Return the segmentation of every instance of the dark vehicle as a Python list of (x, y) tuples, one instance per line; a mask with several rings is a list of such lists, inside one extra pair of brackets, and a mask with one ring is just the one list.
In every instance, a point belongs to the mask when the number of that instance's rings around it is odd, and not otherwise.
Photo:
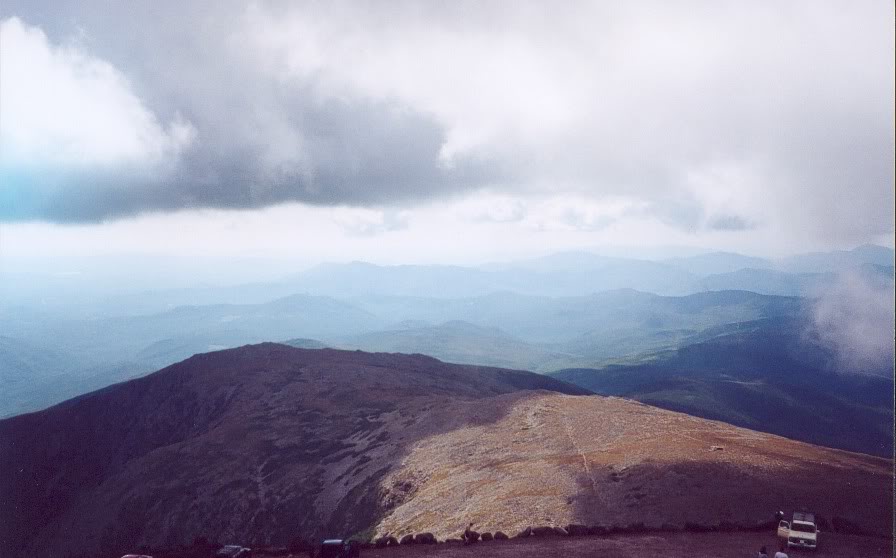
[(358, 558), (360, 555), (360, 544), (356, 541), (345, 541), (341, 539), (329, 539), (323, 541), (317, 554), (318, 558)]
[(240, 545), (225, 545), (215, 553), (216, 558), (251, 558), (251, 549), (239, 546)]

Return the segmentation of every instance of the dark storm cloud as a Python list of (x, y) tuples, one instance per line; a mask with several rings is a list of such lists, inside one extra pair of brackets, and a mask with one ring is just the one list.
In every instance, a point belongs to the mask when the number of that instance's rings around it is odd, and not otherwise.
[(348, 204), (357, 205), (418, 200), (441, 190), (475, 186), (489, 171), (482, 166), (471, 163), (447, 170), (439, 165), (438, 156), (444, 134), (435, 122), (421, 115), (393, 105), (358, 101), (352, 103), (330, 102), (314, 111), (298, 105), (282, 112), (284, 127), (300, 121), (303, 132), (300, 158), (268, 159), (270, 147), (245, 138), (201, 142), (182, 157), (173, 171), (160, 177), (126, 167), (107, 170), (69, 171), (59, 174), (47, 171), (8, 184), (2, 197), (18, 202), (2, 205), (0, 217), (9, 220), (47, 219), (58, 222), (96, 221), (135, 214), (148, 210), (175, 210), (185, 208), (256, 208), (293, 200), (322, 205)]
[(154, 210), (175, 210), (185, 208), (256, 208), (293, 200), (322, 205), (346, 204), (357, 205), (405, 202), (428, 198), (444, 190), (456, 191), (480, 185), (496, 171), (482, 160), (460, 159), (448, 167), (438, 161), (446, 133), (434, 118), (396, 100), (347, 95), (325, 96), (314, 90), (314, 83), (284, 82), (280, 76), (262, 72), (240, 53), (241, 46), (228, 33), (243, 10), (232, 4), (229, 11), (195, 3), (181, 4), (48, 4), (28, 3), (8, 6), (0, 17), (21, 13), (27, 25), (39, 27), (49, 35), (49, 42), (66, 44), (72, 36), (79, 37), (75, 45), (123, 69), (135, 93), (161, 121), (182, 117), (197, 130), (198, 140), (180, 154), (174, 165), (147, 171), (130, 164), (83, 168), (56, 169), (51, 165), (9, 174), (0, 206), (0, 219), (9, 221), (41, 219), (59, 222), (99, 221)]

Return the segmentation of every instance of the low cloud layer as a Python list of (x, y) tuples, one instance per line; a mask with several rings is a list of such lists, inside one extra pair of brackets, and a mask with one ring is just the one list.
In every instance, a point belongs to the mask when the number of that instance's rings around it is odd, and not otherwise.
[[(659, 3), (452, 3), (446, 4), (339, 2), (242, 5), (238, 3), (69, 3), (12, 0), (0, 12), (3, 23), (0, 175), (4, 182), (0, 219), (90, 222), (142, 213), (190, 208), (256, 208), (292, 201), (319, 205), (405, 208), (483, 189), (520, 201), (550, 193), (625, 204), (681, 230), (742, 232), (770, 228), (835, 243), (863, 242), (893, 231), (893, 6), (883, 1), (835, 5), (725, 2), (677, 4)], [(570, 225), (600, 229), (612, 221), (602, 215), (568, 215)]]
[(835, 352), (839, 370), (853, 373), (892, 376), (894, 357), (894, 314), (896, 307), (893, 281), (873, 280), (855, 273), (841, 275), (836, 282), (817, 299), (813, 308), (814, 326), (820, 340)]

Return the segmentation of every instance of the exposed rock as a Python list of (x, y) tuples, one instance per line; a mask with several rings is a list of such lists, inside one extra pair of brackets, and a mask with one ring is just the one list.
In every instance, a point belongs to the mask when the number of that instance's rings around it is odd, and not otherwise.
[(481, 540), (484, 542), (493, 540), (493, 536), (490, 532), (486, 532), (481, 534)]
[(531, 527), (528, 527), (516, 535), (515, 536), (514, 538), (524, 538), (532, 536), (533, 531)]
[(532, 536), (541, 537), (545, 537), (556, 536), (560, 534), (553, 528), (555, 527), (546, 526), (536, 527), (531, 529)]
[(400, 539), (400, 544), (402, 545), (406, 545), (415, 544), (415, 539), (413, 534), (409, 534), (404, 536)]
[(500, 531), (496, 531), (493, 537), (495, 541), (496, 540), (508, 540), (509, 538), (506, 534)]
[(437, 542), (436, 537), (432, 533), (426, 532), (417, 534), (414, 538), (415, 543), (420, 544), (436, 544)]

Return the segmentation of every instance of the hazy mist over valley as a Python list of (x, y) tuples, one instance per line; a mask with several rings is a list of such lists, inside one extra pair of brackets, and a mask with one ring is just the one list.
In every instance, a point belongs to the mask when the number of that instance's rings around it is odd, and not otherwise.
[[(61, 555), (76, 558), (232, 558), (321, 555), (323, 539), (358, 541), (371, 556), (642, 556), (741, 555), (759, 548), (810, 544), (789, 526), (781, 539), (777, 513), (814, 512), (819, 555), (888, 556), (892, 545), (896, 283), (894, 268), (894, 13), (892, 3), (594, 2), (453, 2), (59, 2), (11, 0), (0, 6), (0, 545), (3, 558)], [(471, 527), (488, 535), (470, 549)]]

